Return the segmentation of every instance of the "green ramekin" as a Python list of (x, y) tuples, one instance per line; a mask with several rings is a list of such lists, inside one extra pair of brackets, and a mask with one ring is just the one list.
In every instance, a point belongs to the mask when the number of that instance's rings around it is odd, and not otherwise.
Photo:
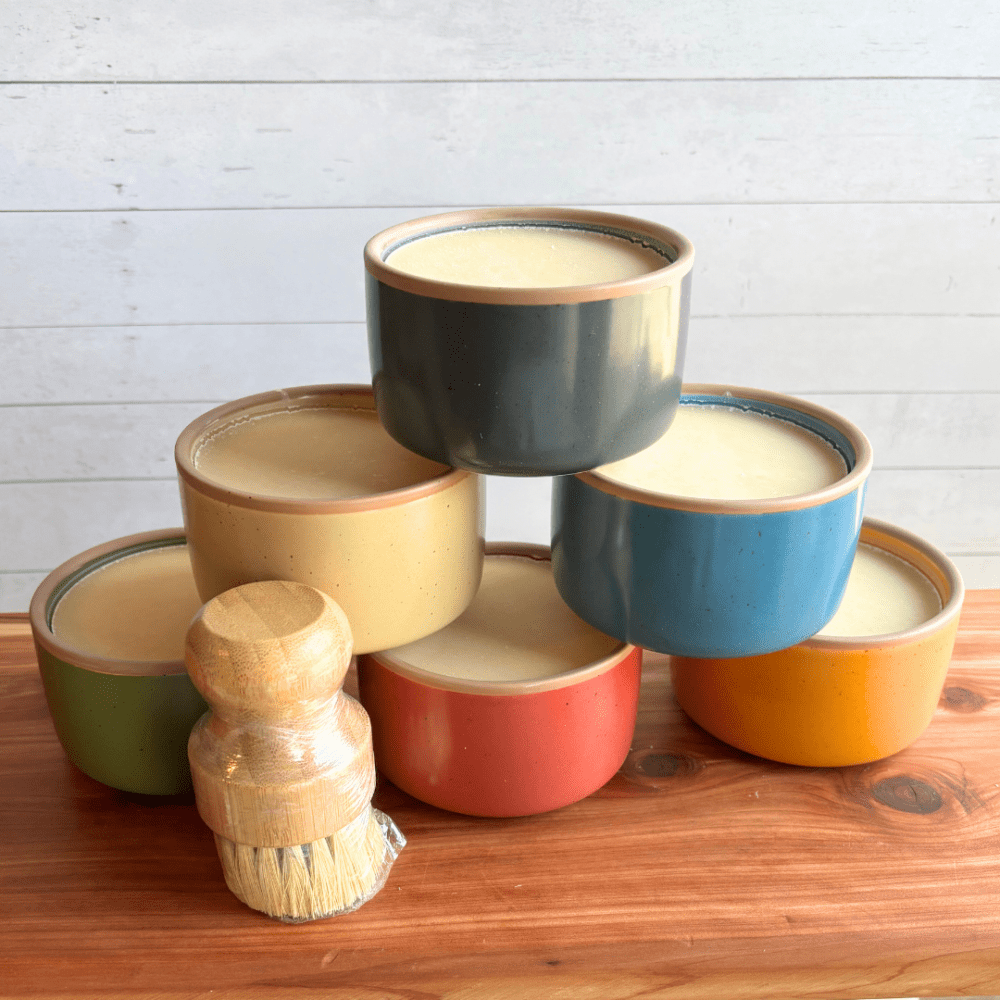
[(72, 586), (88, 574), (118, 559), (154, 548), (187, 544), (183, 529), (175, 528), (137, 534), (110, 541), (81, 553), (56, 568), (41, 582), (30, 603), (30, 621), (47, 702), (58, 736), (69, 759), (88, 776), (119, 790), (152, 795), (180, 795), (192, 789), (186, 745), (193, 723), (207, 710), (207, 705), (191, 683), (182, 660), (154, 661), (115, 660), (87, 654), (61, 643), (50, 627), (56, 605)]

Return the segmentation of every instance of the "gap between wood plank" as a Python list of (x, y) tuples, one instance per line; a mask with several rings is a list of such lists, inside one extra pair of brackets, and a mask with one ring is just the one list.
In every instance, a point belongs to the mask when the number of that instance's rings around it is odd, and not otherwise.
[[(437, 203), (433, 205), (388, 204), (355, 204), (333, 205), (326, 204), (231, 206), (141, 207), (137, 206), (94, 208), (64, 208), (0, 209), (0, 215), (55, 214), (99, 214), (205, 212), (260, 212), (406, 210), (422, 211), (459, 210), (469, 208), (468, 203), (445, 204)], [(1000, 205), (1000, 201), (994, 199), (916, 200), (873, 200), (819, 200), (803, 201), (767, 200), (673, 201), (669, 203), (628, 201), (624, 202), (602, 201), (601, 208), (728, 207), (757, 207), (863, 206), (867, 205), (884, 207), (917, 206)], [(537, 202), (497, 203), (494, 207), (573, 208), (581, 206), (579, 202)]]
[(495, 85), (520, 84), (553, 84), (664, 83), (673, 84), (696, 83), (817, 83), (898, 81), (903, 82), (990, 82), (1000, 80), (1000, 76), (988, 75), (967, 76), (949, 75), (858, 75), (854, 76), (794, 76), (642, 77), (486, 77), (353, 79), (349, 78), (219, 79), (159, 80), (146, 79), (124, 80), (111, 78), (82, 80), (30, 79), (0, 80), (0, 87), (13, 86), (302, 86), (314, 85), (335, 86), (445, 85), (456, 84)]
[[(179, 329), (199, 327), (291, 327), (304, 326), (365, 325), (366, 319), (308, 319), (283, 321), (269, 320), (250, 321), (230, 320), (213, 320), (158, 323), (134, 323), (26, 324), (0, 325), (0, 332), (27, 330), (108, 330)], [(691, 313), (690, 320), (729, 320), (738, 321), (746, 319), (825, 319), (838, 320), (861, 319), (1000, 319), (1000, 313), (751, 313), (705, 314)], [(939, 392), (950, 394), (954, 390), (923, 390), (927, 393)]]

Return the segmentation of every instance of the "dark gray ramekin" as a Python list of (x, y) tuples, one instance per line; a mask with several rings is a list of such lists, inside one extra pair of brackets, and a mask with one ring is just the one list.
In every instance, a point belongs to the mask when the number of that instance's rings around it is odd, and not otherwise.
[[(423, 218), (388, 229), (372, 238), (365, 247), (367, 318), (373, 384), (379, 417), (390, 434), (408, 449), (442, 463), (487, 474), (540, 476), (576, 473), (632, 455), (662, 436), (672, 421), (680, 395), (688, 319), (693, 246), (685, 237), (664, 226), (626, 216), (574, 209), (497, 208), (464, 211)], [(638, 277), (600, 284), (544, 288), (510, 288), (464, 285), (414, 277), (384, 263), (391, 252), (411, 240), (450, 230), (503, 225), (584, 229), (621, 237), (659, 251), (665, 258), (664, 267)]]

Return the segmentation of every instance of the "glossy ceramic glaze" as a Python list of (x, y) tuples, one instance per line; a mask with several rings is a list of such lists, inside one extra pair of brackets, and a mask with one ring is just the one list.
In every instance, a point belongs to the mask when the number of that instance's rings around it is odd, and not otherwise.
[(172, 795), (190, 791), (191, 779), (187, 756), (188, 737), (194, 723), (208, 708), (191, 683), (182, 659), (166, 661), (131, 661), (92, 656), (66, 646), (51, 630), (52, 615), (61, 596), (79, 579), (122, 556), (168, 545), (184, 545), (185, 539), (182, 529), (168, 529), (120, 538), (79, 554), (50, 573), (36, 591), (31, 602), (30, 619), (43, 686), (58, 737), (69, 759), (88, 776), (117, 789), (151, 795)]
[[(687, 239), (666, 227), (624, 216), (583, 210), (506, 208), (457, 212), (415, 220), (382, 232), (370, 240), (365, 249), (368, 332), (373, 381), (380, 419), (392, 436), (413, 451), (446, 464), (490, 474), (555, 475), (581, 471), (635, 453), (659, 437), (669, 427), (680, 392), (688, 316), (693, 248)], [(505, 288), (452, 284), (403, 273), (384, 262), (394, 249), (414, 239), (454, 229), (500, 225), (581, 228), (618, 236), (656, 248), (664, 255), (664, 267), (634, 278), (600, 284), (546, 288)]]
[(358, 653), (397, 646), (440, 629), (463, 611), (478, 588), (483, 556), (484, 507), (482, 480), (466, 471), (451, 469), (418, 484), (366, 496), (310, 500), (241, 493), (209, 480), (198, 470), (192, 457), (204, 436), (244, 415), (269, 412), (288, 407), (337, 407), (374, 411), (374, 397), (369, 386), (308, 386), (253, 396), (221, 406), (203, 415), (181, 433), (175, 449), (185, 520), (195, 578), (203, 601), (242, 583), (271, 579), (291, 580), (315, 586), (332, 596), (348, 615)]
[(916, 740), (929, 724), (943, 687), (955, 639), (964, 592), (960, 574), (943, 553), (911, 533), (879, 521), (865, 519), (860, 541), (884, 550), (910, 563), (928, 577), (940, 594), (943, 610), (920, 626), (888, 636), (816, 636), (789, 649), (754, 657), (719, 659), (673, 658), (671, 667), (674, 690), (679, 704), (692, 719), (718, 738), (738, 748), (776, 761), (809, 766), (846, 766), (878, 760), (902, 750)]
[[(415, 668), (384, 652), (358, 657), (359, 697), (371, 717), (377, 768), (397, 786), (417, 798), (444, 809), (478, 816), (516, 816), (548, 811), (574, 802), (596, 791), (614, 775), (629, 752), (637, 712), (642, 650), (622, 643), (614, 652), (602, 659), (542, 680), (507, 682), (460, 679)], [(537, 545), (489, 545), (488, 553), (517, 555), (547, 561), (548, 550)]]
[(849, 472), (830, 488), (794, 497), (757, 500), (708, 500), (659, 494), (622, 485), (595, 471), (554, 480), (552, 506), (552, 557), (556, 582), (563, 599), (579, 616), (609, 635), (659, 652), (698, 657), (726, 657), (752, 655), (784, 648), (816, 633), (833, 616), (843, 594), (861, 527), (866, 479), (872, 464), (871, 446), (858, 428), (833, 412), (789, 396), (736, 387), (687, 385), (681, 405), (731, 405), (792, 421), (820, 435), (842, 454)]

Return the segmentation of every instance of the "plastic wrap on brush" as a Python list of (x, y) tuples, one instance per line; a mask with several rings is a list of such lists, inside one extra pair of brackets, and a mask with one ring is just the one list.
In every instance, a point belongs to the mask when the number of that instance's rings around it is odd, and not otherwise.
[(351, 911), (367, 901), (383, 886), (391, 866), (405, 842), (392, 820), (371, 806), (376, 776), (369, 718), (360, 704), (341, 690), (352, 654), (350, 623), (339, 606), (323, 592), (299, 583), (268, 581), (239, 586), (208, 601), (195, 618), (186, 637), (185, 660), (190, 678), (212, 708), (193, 727), (188, 749), (197, 806), (203, 821), (213, 830), (227, 885), (242, 902), (280, 920), (298, 922)]

